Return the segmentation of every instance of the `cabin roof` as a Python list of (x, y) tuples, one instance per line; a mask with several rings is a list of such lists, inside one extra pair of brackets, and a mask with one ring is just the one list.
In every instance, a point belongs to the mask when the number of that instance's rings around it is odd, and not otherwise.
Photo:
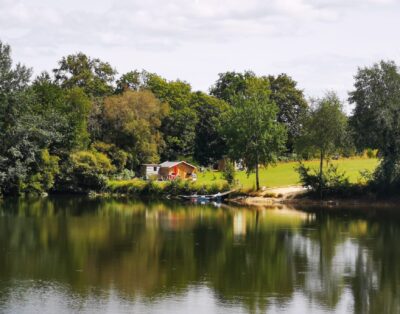
[(196, 167), (190, 164), (185, 161), (166, 161), (160, 164), (161, 169), (162, 168), (171, 168), (178, 165), (182, 163), (184, 163), (189, 166), (193, 168), (197, 168)]

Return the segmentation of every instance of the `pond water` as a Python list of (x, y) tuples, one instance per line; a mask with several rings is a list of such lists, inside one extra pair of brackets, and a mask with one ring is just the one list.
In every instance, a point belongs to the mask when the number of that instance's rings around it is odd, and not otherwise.
[(0, 313), (230, 313), (400, 313), (400, 217), (396, 211), (358, 210), (335, 210), (278, 208), (258, 210), (246, 208), (202, 206), (157, 202), (146, 203), (129, 200), (92, 200), (74, 197), (55, 197), (39, 200), (3, 200), (0, 205)]

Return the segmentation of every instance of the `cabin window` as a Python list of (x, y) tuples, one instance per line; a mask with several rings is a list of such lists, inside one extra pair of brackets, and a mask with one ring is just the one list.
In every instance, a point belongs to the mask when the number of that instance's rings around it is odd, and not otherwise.
[(157, 171), (157, 167), (153, 167), (153, 171), (157, 172), (155, 171)]

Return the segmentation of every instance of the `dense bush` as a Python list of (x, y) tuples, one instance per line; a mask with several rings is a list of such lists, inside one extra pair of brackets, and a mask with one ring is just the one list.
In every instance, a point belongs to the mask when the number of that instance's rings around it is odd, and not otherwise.
[(135, 171), (128, 169), (123, 169), (123, 170), (113, 175), (112, 178), (114, 180), (130, 180), (136, 177)]
[(233, 163), (229, 161), (226, 161), (225, 167), (224, 167), (222, 175), (223, 179), (224, 179), (231, 185), (232, 185), (235, 179), (235, 167)]
[(128, 154), (124, 151), (113, 144), (103, 143), (105, 142), (96, 141), (98, 142), (95, 142), (91, 145), (92, 149), (96, 151), (104, 154), (109, 158), (111, 162), (115, 167), (118, 172), (122, 172), (125, 168), (127, 162), (128, 156)]
[(21, 183), (21, 191), (28, 193), (41, 193), (49, 191), (53, 187), (55, 182), (55, 178), (59, 173), (59, 157), (50, 155), (46, 149), (41, 152), (40, 157), (38, 164), (38, 169), (36, 173), (28, 177), (27, 183)]
[(383, 159), (371, 177), (373, 178), (369, 182), (369, 184), (372, 188), (374, 190), (380, 194), (397, 194), (400, 189), (400, 161), (392, 160), (389, 158), (385, 158), (387, 159)]
[(340, 172), (337, 165), (329, 164), (326, 170), (322, 172), (322, 176), (316, 169), (312, 169), (306, 166), (302, 163), (300, 163), (296, 170), (298, 171), (302, 185), (310, 189), (321, 197), (334, 194), (341, 194), (346, 193), (346, 190), (350, 187), (350, 183), (348, 178), (344, 172)]
[(110, 160), (105, 154), (94, 151), (77, 151), (79, 152), (72, 153), (67, 161), (63, 164), (61, 173), (57, 181), (56, 191), (81, 192), (87, 192), (93, 190), (100, 191), (105, 189), (107, 182), (107, 176), (116, 171), (116, 167), (112, 165)]

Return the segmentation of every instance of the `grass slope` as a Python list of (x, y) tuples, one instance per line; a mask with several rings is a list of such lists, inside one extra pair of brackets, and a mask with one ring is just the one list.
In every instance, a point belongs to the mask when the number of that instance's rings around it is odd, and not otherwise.
[[(277, 187), (293, 185), (299, 185), (299, 177), (295, 169), (298, 164), (297, 162), (283, 162), (278, 164), (274, 167), (271, 167), (260, 169), (260, 185), (268, 187)], [(339, 166), (339, 170), (344, 171), (349, 178), (351, 182), (357, 182), (360, 177), (360, 171), (365, 169), (370, 170), (374, 170), (378, 164), (378, 159), (356, 158), (351, 158), (349, 159), (343, 159), (332, 161), (332, 163)], [(203, 173), (199, 173), (197, 183), (208, 185), (214, 183), (219, 183), (223, 180), (220, 172), (207, 172)], [(247, 176), (246, 172), (240, 171), (236, 172), (236, 179), (239, 180), (239, 184), (242, 185), (243, 189), (252, 189), (255, 185), (255, 174)], [(315, 160), (305, 162), (306, 165), (313, 168), (319, 168), (319, 161)]]

